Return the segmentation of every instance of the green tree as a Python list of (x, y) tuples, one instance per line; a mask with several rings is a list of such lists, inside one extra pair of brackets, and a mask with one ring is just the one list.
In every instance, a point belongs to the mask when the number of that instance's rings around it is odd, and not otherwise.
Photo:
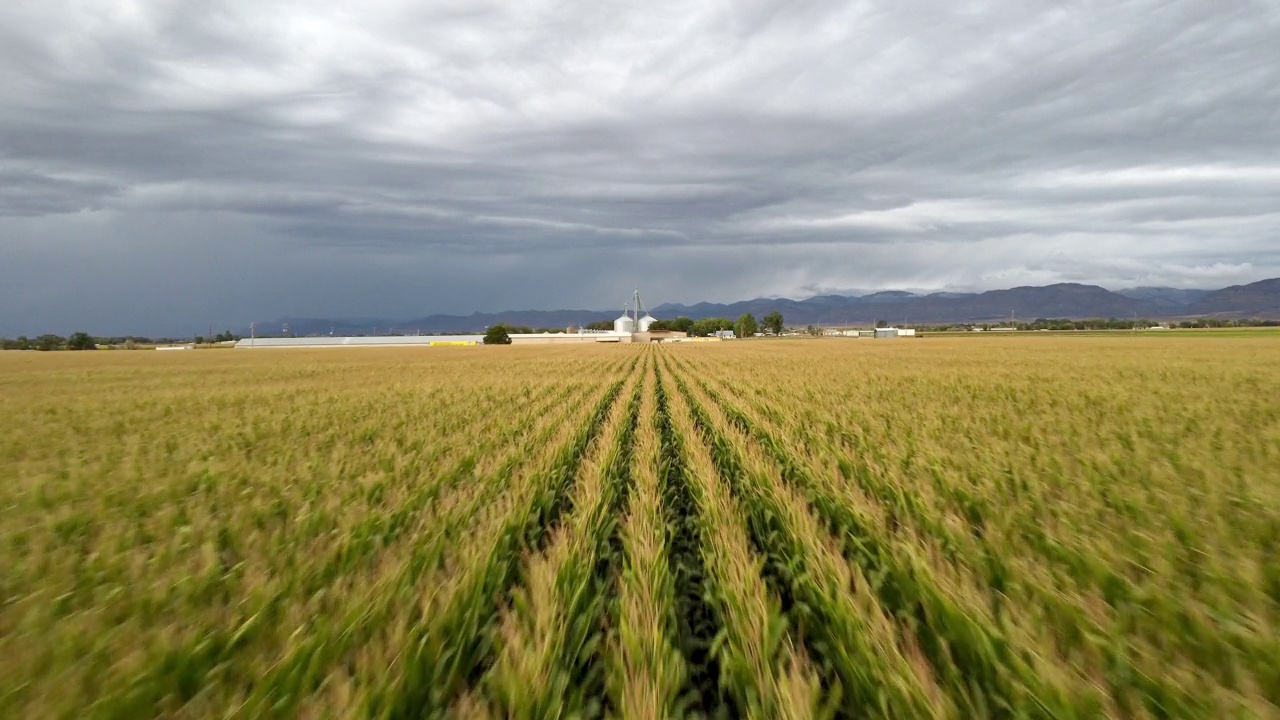
[(734, 329), (738, 337), (745, 338), (754, 336), (758, 330), (758, 324), (756, 319), (752, 313), (744, 313), (738, 320)]
[(67, 339), (67, 349), (72, 350), (94, 350), (98, 347), (93, 337), (84, 332), (75, 332)]
[(735, 322), (726, 318), (705, 318), (695, 321), (690, 320), (686, 332), (691, 336), (709, 336), (720, 330), (735, 330)]
[(680, 316), (670, 322), (671, 329), (676, 331), (688, 333), (694, 325), (694, 321), (688, 317)]
[(774, 311), (764, 316), (762, 323), (765, 330), (776, 335), (780, 335), (783, 330), (783, 317), (779, 311)]
[(483, 339), (483, 343), (487, 345), (502, 344), (510, 344), (511, 340), (506, 327), (500, 323), (489, 327), (486, 332)]
[(55, 334), (43, 334), (35, 339), (31, 346), (37, 350), (44, 351), (61, 350), (65, 342), (65, 339)]

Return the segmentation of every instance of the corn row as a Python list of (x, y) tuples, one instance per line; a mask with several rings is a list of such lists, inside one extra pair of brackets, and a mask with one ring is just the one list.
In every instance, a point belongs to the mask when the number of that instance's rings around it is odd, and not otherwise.
[[(468, 529), (492, 499), (503, 492), (527, 458), (518, 448), (512, 448), (505, 453), (491, 457), (480, 470), (475, 488), (438, 497), (415, 528), (415, 540), (406, 559), (385, 569), (364, 595), (356, 597), (344, 608), (333, 609), (343, 619), (335, 623), (318, 616), (305, 619), (293, 633), (287, 653), (266, 669), (261, 679), (237, 707), (237, 713), (245, 717), (259, 717), (265, 715), (289, 716), (309, 691), (309, 686), (319, 684), (333, 665), (375, 639), (395, 614), (403, 589), (414, 587), (424, 575), (440, 564), (449, 544)], [(530, 425), (528, 441), (537, 444), (548, 442), (575, 413), (562, 411), (537, 425)]]
[(492, 650), (491, 632), (499, 617), (499, 598), (507, 592), (519, 568), (520, 550), (539, 547), (543, 537), (561, 512), (569, 489), (588, 448), (600, 430), (624, 383), (620, 380), (611, 387), (582, 427), (568, 428), (568, 439), (538, 451), (531, 466), (539, 469), (516, 480), (512, 488), (484, 509), (484, 517), (474, 525), (473, 541), (465, 545), (436, 572), (425, 578), (417, 611), (398, 642), (402, 650), (393, 667), (362, 701), (365, 713), (374, 718), (444, 717), (451, 703), (462, 693), (472, 675), (484, 666)]
[[(563, 392), (531, 405), (514, 417), (508, 426), (490, 429), (478, 441), (472, 440), (467, 452), (455, 461), (446, 472), (419, 482), (407, 500), (396, 505), (387, 513), (369, 513), (350, 531), (345, 541), (322, 562), (314, 574), (303, 574), (298, 592), (309, 596), (321, 589), (329, 578), (346, 574), (380, 549), (393, 543), (406, 534), (413, 533), (432, 514), (422, 512), (443, 493), (452, 491), (464, 480), (473, 478), (479, 463), (491, 450), (519, 443), (534, 428), (539, 427), (534, 421), (557, 409), (558, 404), (582, 391), (580, 386), (572, 383)], [(437, 467), (447, 461), (447, 457), (433, 456), (424, 464)], [(459, 429), (468, 439), (477, 428), (473, 425)], [(496, 403), (483, 406), (486, 413), (496, 407)]]
[[(330, 583), (353, 583), (358, 566), (375, 553), (398, 554), (388, 550), (404, 533), (426, 521), (394, 511), (386, 524), (374, 524), (366, 530), (382, 529), (383, 535), (374, 543), (366, 533), (352, 535), (322, 561), (323, 572), (272, 586), (270, 594), (258, 594), (243, 601), (240, 616), (226, 627), (186, 628), (194, 641), (168, 646), (142, 666), (142, 672), (101, 696), (90, 709), (96, 717), (138, 717), (159, 704), (172, 702), (175, 696), (194, 695), (198, 685), (185, 690), (182, 683), (232, 682), (255, 687), (244, 708), (262, 708), (274, 696), (277, 709), (287, 708), (309, 673), (338, 656), (347, 643), (362, 636), (351, 629), (370, 626), (377, 606), (353, 597), (349, 607), (357, 608), (351, 622), (341, 624), (342, 631), (334, 636), (326, 629), (334, 627), (323, 620), (331, 612), (343, 612), (339, 608), (297, 619), (300, 630), (315, 623), (318, 629), (300, 644), (294, 645), (262, 674), (210, 676), (221, 668), (232, 668), (231, 659), (237, 654), (251, 651), (261, 655), (280, 622), (294, 619), (288, 605), (321, 593)], [(443, 474), (428, 480), (410, 498), (409, 504), (427, 503), (474, 471), (476, 463), (468, 454)], [(525, 424), (537, 417), (536, 412), (514, 418), (512, 428), (544, 435), (555, 429), (554, 423), (535, 425)], [(374, 578), (367, 590), (370, 597), (378, 597), (378, 587), (387, 579), (385, 570), (373, 565)], [(518, 457), (513, 454), (504, 463), (514, 463)], [(279, 704), (280, 695), (287, 701)]]
[[(1164, 655), (1174, 651), (1226, 684), (1238, 684), (1234, 668), (1241, 665), (1255, 674), (1264, 689), (1276, 675), (1274, 659), (1280, 646), (1275, 638), (1241, 623), (1225, 622), (1192, 610), (1187, 603), (1171, 602), (1168, 590), (1151, 582), (1158, 559), (1145, 559), (1151, 543), (1147, 535), (1127, 535), (1142, 548), (1100, 543), (1086, 535), (1063, 534), (1054, 530), (1071, 513), (1047, 510), (1039, 519), (1016, 507), (1007, 513), (970, 486), (948, 477), (946, 469), (934, 464), (927, 468), (927, 486), (941, 501), (931, 501), (920, 492), (880, 477), (865, 458), (877, 452), (860, 433), (854, 439), (864, 458), (853, 459), (840, 449), (827, 446), (826, 453), (836, 462), (841, 474), (878, 500), (893, 524), (903, 520), (939, 546), (950, 562), (972, 567), (995, 592), (989, 595), (993, 612), (1002, 623), (1010, 617), (1001, 610), (1005, 604), (1016, 603), (1027, 617), (1038, 613), (1060, 651), (1077, 659), (1073, 664), (1105, 675), (1118, 703), (1135, 694), (1162, 708), (1183, 707), (1191, 717), (1210, 711), (1206, 700), (1217, 691), (1210, 677), (1159, 678), (1167, 664)], [(1133, 513), (1135, 506), (1104, 489), (1103, 497)], [(805, 438), (805, 426), (781, 422), (794, 438)], [(1028, 492), (1025, 507), (1046, 507), (1044, 498)], [(1239, 581), (1213, 571), (1218, 581), (1240, 590)], [(1188, 542), (1186, 556), (1198, 565), (1204, 559)], [(941, 514), (950, 512), (960, 532), (954, 532)], [(1093, 639), (1126, 637), (1124, 644)], [(1124, 566), (1148, 568), (1136, 573), (1123, 572)], [(1171, 636), (1165, 628), (1177, 626), (1185, 630)], [(1236, 702), (1229, 695), (1215, 702), (1228, 705)], [(1125, 548), (1124, 556), (1114, 554), (1116, 546)], [(1021, 495), (1025, 482), (1013, 487)]]
[(766, 555), (774, 582), (793, 599), (789, 613), (812, 655), (842, 695), (839, 717), (916, 717), (954, 714), (943, 701), (926, 666), (913, 656), (914, 647), (900, 648), (891, 626), (869, 589), (870, 583), (847, 564), (833, 540), (810, 513), (804, 501), (771, 478), (771, 468), (749, 447), (736, 447), (720, 428), (725, 424), (714, 408), (705, 408), (681, 377), (675, 381), (688, 405), (703, 441), (708, 445), (720, 473), (746, 511), (753, 539)]
[(633, 483), (630, 507), (621, 531), (624, 557), (618, 579), (617, 618), (608, 653), (608, 687), (616, 717), (625, 720), (665, 720), (682, 716), (681, 690), (688, 676), (688, 666), (676, 647), (675, 586), (668, 564), (668, 548), (661, 507), (662, 447), (658, 429), (656, 366), (651, 360), (641, 390), (631, 474)]
[[(881, 546), (932, 548), (949, 562), (948, 566), (918, 567), (906, 572), (917, 584), (929, 581), (940, 590), (929, 592), (933, 613), (951, 651), (931, 658), (944, 675), (959, 663), (988, 662), (983, 677), (1003, 672), (1024, 678), (1033, 684), (1050, 676), (1036, 661), (1035, 643), (1043, 639), (1003, 609), (1011, 602), (1040, 602), (1053, 609), (1046, 614), (1046, 625), (1052, 629), (1071, 622), (1074, 629), (1065, 633), (1066, 637), (1084, 638), (1083, 626), (1098, 627), (1057, 595), (1043, 592), (1040, 583), (1009, 581), (1013, 566), (982, 539), (980, 547), (972, 547), (967, 533), (954, 533), (951, 526), (929, 511), (929, 504), (911, 489), (887, 484), (870, 472), (868, 466), (849, 459), (836, 450), (827, 450), (846, 480), (856, 480), (856, 486), (878, 500), (887, 517), (880, 522), (870, 513), (863, 517), (864, 526), (880, 537)], [(801, 460), (796, 460), (787, 443), (803, 443), (804, 428), (768, 420), (757, 405), (754, 418), (704, 382), (698, 382), (737, 428), (775, 458), (785, 476), (805, 490), (823, 482), (823, 475)], [(1062, 678), (1063, 685), (1075, 685), (1073, 703), (1085, 708), (1097, 707), (1096, 688), (1087, 687), (1087, 678), (1074, 673), (1075, 677)], [(979, 644), (966, 643), (965, 635), (945, 636), (946, 629), (955, 630), (966, 621), (972, 624), (970, 636), (986, 634), (991, 638)], [(962, 577), (944, 571), (952, 567), (963, 568), (989, 589), (984, 594)], [(891, 572), (882, 586), (891, 598), (900, 595)], [(989, 655), (981, 649), (1007, 643), (1011, 652)], [(945, 594), (964, 620), (954, 621), (955, 613), (946, 611)], [(920, 555), (903, 553), (895, 562), (902, 566)], [(849, 489), (829, 487), (825, 492), (848, 497)], [(1101, 664), (1098, 653), (1092, 653), (1087, 662), (1095, 668)], [(950, 680), (964, 691), (966, 678), (956, 676)], [(1033, 694), (1064, 692), (1031, 690)], [(856, 506), (858, 501), (850, 499), (845, 504)], [(943, 586), (952, 588), (950, 592), (941, 592)], [(876, 573), (880, 565), (869, 566)]]
[(814, 668), (788, 635), (786, 618), (781, 614), (778, 599), (770, 595), (761, 576), (762, 564), (750, 551), (746, 522), (719, 480), (714, 463), (698, 438), (690, 410), (680, 395), (668, 392), (665, 381), (660, 380), (658, 405), (670, 451), (679, 455), (682, 473), (696, 509), (701, 543), (700, 554), (706, 570), (708, 588), (721, 628), (711, 652), (718, 661), (720, 690), (730, 698), (735, 716), (750, 718), (819, 718), (831, 715)]
[(622, 390), (628, 401), (616, 403), (582, 465), (572, 497), (572, 509), (553, 533), (546, 551), (528, 558), (523, 568), (524, 586), (516, 588), (497, 636), (500, 647), (495, 663), (482, 682), (498, 715), (514, 718), (586, 717), (599, 715), (603, 711), (604, 670), (601, 658), (607, 591), (612, 578), (608, 568), (610, 540), (616, 528), (614, 511), (628, 481), (631, 442), (642, 386), (638, 382)]
[[(1011, 650), (1007, 637), (998, 628), (979, 619), (986, 615), (980, 607), (961, 607), (945, 593), (939, 591), (926, 564), (919, 562), (909, 550), (911, 544), (902, 544), (903, 551), (894, 554), (894, 544), (875, 533), (872, 519), (858, 516), (853, 504), (841, 502), (837, 493), (821, 494), (819, 482), (792, 461), (783, 460), (781, 474), (810, 494), (807, 503), (822, 517), (836, 537), (844, 538), (844, 549), (851, 555), (852, 564), (873, 580), (871, 584), (884, 607), (914, 631), (917, 643), (946, 683), (949, 691), (968, 714), (1062, 714), (1061, 690), (1043, 687), (1036, 673)], [(758, 436), (750, 440), (772, 451), (779, 446), (761, 441)], [(1025, 690), (1013, 681), (1016, 677), (1031, 686)], [(1057, 710), (1046, 701), (1056, 698)]]
[[(759, 424), (714, 391), (708, 390), (742, 434), (774, 454), (785, 476), (811, 495), (814, 507), (837, 533), (851, 532), (855, 542), (849, 548), (852, 559), (880, 579), (879, 595), (903, 617), (911, 618), (910, 607), (917, 605), (916, 617), (910, 621), (934, 665), (958, 694), (967, 695), (975, 678), (982, 693), (995, 699), (995, 707), (1006, 707), (1023, 692), (1043, 711), (1087, 715), (1100, 713), (1105, 698), (1099, 697), (1099, 688), (1077, 673), (1052, 672), (1034, 650), (1036, 637), (1023, 629), (1003, 628), (991, 618), (981, 603), (961, 599), (978, 595), (973, 591), (954, 593), (964, 582), (952, 577), (946, 582), (913, 554), (903, 551), (892, 557), (891, 547), (926, 547), (922, 537), (899, 537), (895, 543), (885, 539), (884, 530), (867, 514), (858, 515), (857, 502), (847, 499), (847, 489), (833, 486), (792, 458), (787, 449)], [(1195, 678), (1184, 676), (1175, 682), (1162, 677), (1157, 657), (1137, 653), (1115, 642), (1085, 644), (1088, 662), (1106, 681), (1111, 707), (1131, 707), (1133, 697), (1172, 716), (1197, 717), (1209, 711), (1210, 691)], [(975, 559), (993, 589), (992, 604), (998, 620), (1002, 618), (999, 601), (1005, 591), (1045, 606), (1045, 624), (1061, 633), (1063, 625), (1098, 629), (1067, 631), (1067, 638), (1115, 637), (1056, 594), (1043, 591), (1043, 583), (1030, 581), (1036, 569), (1028, 570), (1028, 581), (1006, 585), (1001, 574), (1010, 572), (998, 555), (987, 551)], [(921, 513), (919, 504), (904, 503), (905, 507)], [(1221, 697), (1218, 704), (1236, 704), (1230, 697)], [(990, 702), (980, 695), (970, 695), (977, 703)]]

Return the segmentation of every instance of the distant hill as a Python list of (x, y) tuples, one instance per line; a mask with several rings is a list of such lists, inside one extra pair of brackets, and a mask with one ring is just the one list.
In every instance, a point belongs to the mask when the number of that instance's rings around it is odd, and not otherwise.
[[(924, 295), (903, 291), (883, 291), (861, 296), (823, 295), (801, 300), (782, 298), (759, 298), (731, 303), (662, 304), (651, 310), (656, 317), (667, 319), (679, 316), (735, 318), (749, 312), (758, 318), (773, 311), (780, 311), (789, 325), (826, 324), (867, 324), (881, 319), (892, 323), (1006, 322), (1011, 317), (1024, 321), (1039, 318), (1115, 318), (1172, 319), (1192, 317), (1280, 317), (1280, 278), (1212, 291), (1156, 287), (1129, 288), (1115, 292), (1093, 285), (1063, 283), (1045, 286), (1026, 286), (976, 293), (941, 292)], [(526, 310), (464, 315), (434, 315), (402, 320), (368, 318), (352, 319), (285, 318), (257, 324), (260, 334), (279, 334), (287, 322), (291, 334), (306, 335), (399, 334), (477, 332), (496, 323), (557, 328), (615, 319), (619, 310)]]
[(1212, 291), (1208, 290), (1198, 289), (1186, 289), (1163, 287), (1136, 287), (1117, 290), (1117, 294), (1133, 299), (1145, 301), (1156, 307), (1172, 311), (1187, 307)]
[(785, 299), (759, 299), (727, 304), (700, 304), (695, 306), (663, 305), (654, 310), (661, 317), (684, 315), (695, 317), (721, 316), (734, 318), (746, 312), (760, 315), (776, 310), (782, 313), (789, 324), (856, 324), (885, 320), (893, 323), (960, 322), (997, 322), (1014, 317), (1022, 319), (1073, 317), (1129, 317), (1136, 313), (1148, 316), (1159, 314), (1152, 305), (1094, 286), (1074, 284), (1058, 284), (1044, 287), (1021, 287), (975, 294), (953, 293), (937, 293), (924, 296), (900, 291), (876, 293), (860, 297), (822, 296), (800, 301)]
[(1186, 314), (1196, 316), (1229, 316), (1280, 317), (1280, 278), (1273, 278), (1245, 285), (1232, 286), (1206, 294), (1186, 308)]
[(907, 302), (920, 296), (909, 292), (901, 291), (883, 291), (863, 296), (859, 298), (862, 303), (884, 303)]

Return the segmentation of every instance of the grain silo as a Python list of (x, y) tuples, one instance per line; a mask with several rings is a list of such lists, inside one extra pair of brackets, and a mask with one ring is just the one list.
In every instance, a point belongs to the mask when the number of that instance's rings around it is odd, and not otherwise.
[(625, 305), (623, 315), (614, 322), (614, 332), (620, 334), (629, 332), (632, 342), (660, 342), (664, 340), (687, 337), (687, 333), (668, 330), (654, 330), (653, 326), (659, 320), (646, 310), (637, 288), (634, 292), (631, 301)]

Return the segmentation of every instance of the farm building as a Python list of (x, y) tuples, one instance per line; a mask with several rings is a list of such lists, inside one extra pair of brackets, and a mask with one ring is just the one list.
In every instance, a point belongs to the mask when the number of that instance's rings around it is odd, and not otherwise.
[(886, 328), (876, 328), (874, 331), (874, 338), (880, 338), (912, 337), (915, 336), (915, 329), (898, 328), (888, 327)]

